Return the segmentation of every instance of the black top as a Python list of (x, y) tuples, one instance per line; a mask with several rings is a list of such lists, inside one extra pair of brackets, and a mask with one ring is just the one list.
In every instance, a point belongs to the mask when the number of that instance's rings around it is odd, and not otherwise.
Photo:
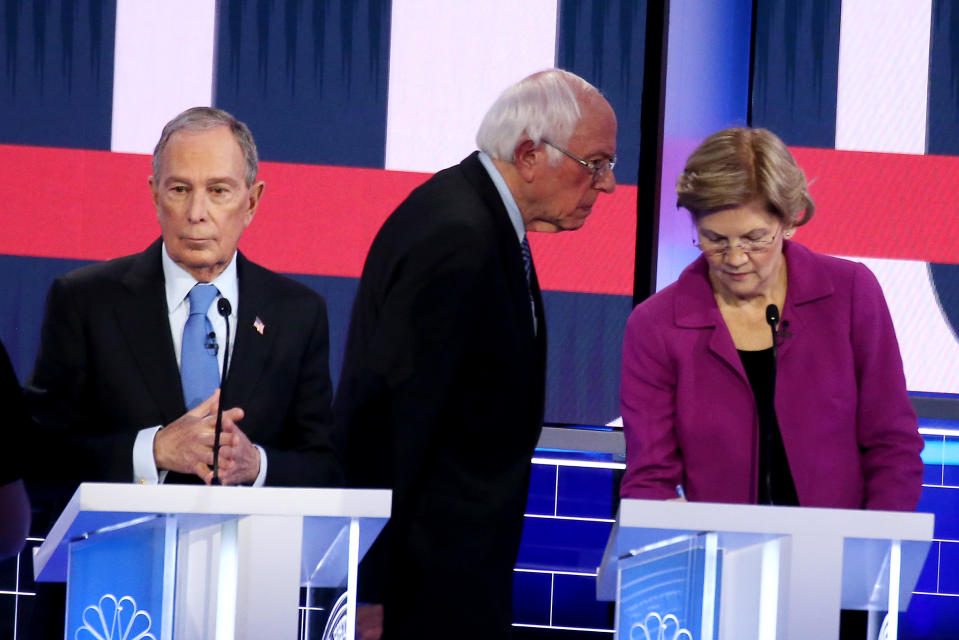
[(797, 507), (799, 503), (775, 412), (774, 401), (775, 359), (773, 348), (758, 351), (738, 351), (755, 398), (759, 419), (759, 436), (758, 499), (759, 504), (771, 504)]
[(0, 343), (0, 404), (4, 418), (0, 425), (0, 485), (5, 485), (22, 477), (20, 465), (25, 452), (20, 449), (24, 431), (28, 427), (22, 391), (5, 348)]

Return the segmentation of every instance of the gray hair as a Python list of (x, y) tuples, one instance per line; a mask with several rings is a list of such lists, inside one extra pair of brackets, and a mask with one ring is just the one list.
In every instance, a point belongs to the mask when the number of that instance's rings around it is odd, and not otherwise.
[(706, 138), (689, 157), (684, 170), (676, 180), (677, 206), (687, 209), (695, 219), (719, 210), (742, 206), (759, 199), (768, 211), (790, 226), (799, 226), (811, 220), (815, 212), (815, 205), (809, 193), (806, 177), (781, 139), (767, 129), (757, 128), (734, 127), (719, 131)]
[(246, 166), (246, 187), (254, 185), (258, 170), (258, 157), (256, 145), (251, 132), (246, 124), (238, 120), (231, 114), (223, 110), (211, 107), (194, 107), (184, 111), (172, 119), (164, 126), (159, 140), (153, 152), (152, 163), (153, 176), (159, 176), (160, 157), (168, 144), (172, 135), (181, 131), (204, 131), (221, 126), (227, 126), (233, 134), (243, 153)]
[[(477, 147), (496, 160), (513, 161), (516, 147), (523, 139), (530, 139), (536, 146), (545, 140), (565, 148), (582, 115), (579, 98), (584, 94), (594, 93), (599, 96), (599, 91), (584, 79), (568, 71), (553, 68), (529, 76), (504, 91), (487, 112), (476, 135)], [(546, 149), (551, 166), (557, 164), (562, 158), (562, 153), (547, 145)]]

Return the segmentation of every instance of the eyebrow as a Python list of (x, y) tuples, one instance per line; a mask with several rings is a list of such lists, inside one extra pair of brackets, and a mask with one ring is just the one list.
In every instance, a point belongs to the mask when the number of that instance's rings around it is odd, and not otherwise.
[[(228, 176), (224, 176), (220, 177), (215, 177), (210, 179), (205, 182), (206, 186), (223, 183), (232, 185), (243, 184), (243, 180), (238, 180), (235, 178)], [(177, 182), (181, 183), (192, 184), (192, 180), (184, 177), (173, 175), (165, 177), (162, 184), (166, 185)]]
[[(744, 233), (736, 237), (744, 237), (752, 235), (758, 233), (768, 233), (770, 229), (760, 228), (755, 228)], [(706, 228), (701, 228), (701, 232), (705, 234), (710, 234), (719, 238), (729, 238), (726, 236), (710, 229)]]

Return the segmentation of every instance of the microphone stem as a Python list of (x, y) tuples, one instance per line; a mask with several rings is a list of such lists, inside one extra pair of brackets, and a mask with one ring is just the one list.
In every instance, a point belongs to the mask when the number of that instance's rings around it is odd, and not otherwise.
[(219, 486), (221, 483), (219, 477), (219, 457), (220, 439), (222, 431), (223, 395), (223, 389), (226, 378), (230, 353), (230, 337), (229, 314), (224, 314), (223, 317), (226, 325), (225, 340), (225, 346), (220, 386), (221, 390), (220, 399), (217, 409), (217, 416), (215, 426), (215, 437), (213, 451), (213, 477), (211, 481), (211, 485)]

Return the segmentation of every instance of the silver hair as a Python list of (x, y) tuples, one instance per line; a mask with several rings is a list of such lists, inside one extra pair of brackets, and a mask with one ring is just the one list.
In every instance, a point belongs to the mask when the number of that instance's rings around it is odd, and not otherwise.
[[(513, 162), (516, 146), (527, 137), (538, 146), (544, 139), (565, 148), (582, 115), (580, 103), (582, 95), (593, 93), (599, 96), (599, 91), (584, 79), (568, 71), (553, 68), (529, 76), (504, 91), (487, 112), (476, 135), (477, 147), (494, 159)], [(546, 149), (551, 166), (557, 164), (563, 157), (560, 152), (547, 145)]]
[(231, 114), (223, 110), (211, 107), (194, 107), (182, 112), (167, 123), (162, 130), (161, 136), (153, 152), (152, 163), (153, 176), (159, 176), (160, 158), (172, 135), (180, 131), (205, 131), (220, 126), (227, 126), (233, 134), (244, 156), (246, 167), (246, 174), (245, 179), (247, 187), (252, 186), (255, 182), (258, 170), (258, 157), (256, 145), (251, 132), (246, 124), (238, 120)]

